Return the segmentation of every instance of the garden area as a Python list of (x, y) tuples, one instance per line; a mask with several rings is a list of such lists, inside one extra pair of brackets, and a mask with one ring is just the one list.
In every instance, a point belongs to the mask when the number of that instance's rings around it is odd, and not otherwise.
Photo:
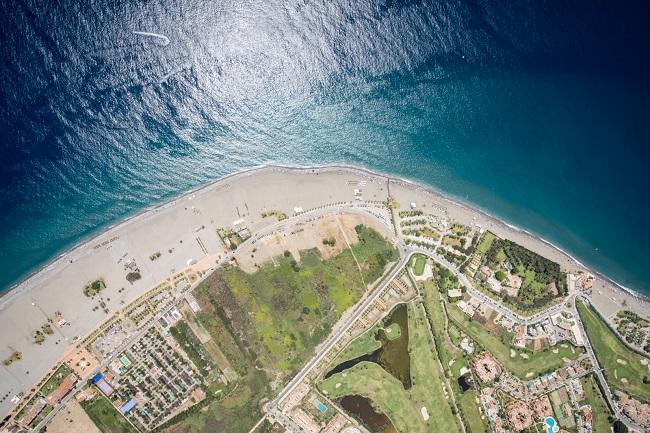
[[(513, 280), (519, 281), (516, 286), (516, 296), (512, 294), (508, 295), (505, 291), (500, 293), (501, 299), (518, 311), (533, 311), (545, 306), (557, 298), (566, 295), (568, 288), (566, 274), (561, 271), (559, 264), (548, 259), (510, 240), (498, 238), (490, 232), (485, 232), (479, 241), (476, 250), (481, 255), (481, 263), (488, 266), (494, 273), (495, 278), (500, 282), (504, 282), (511, 274)], [(484, 276), (478, 271), (479, 280), (485, 285)], [(512, 282), (505, 281), (511, 287)]]
[(85, 296), (89, 297), (93, 297), (100, 292), (106, 287), (105, 283), (102, 279), (98, 279), (88, 284), (83, 288), (83, 292)]

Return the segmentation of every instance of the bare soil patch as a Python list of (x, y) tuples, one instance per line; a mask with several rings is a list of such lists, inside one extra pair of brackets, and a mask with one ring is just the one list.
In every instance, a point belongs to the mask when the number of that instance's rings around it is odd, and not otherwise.
[(71, 399), (56, 415), (47, 427), (47, 431), (53, 433), (101, 433), (100, 431), (75, 399)]
[[(240, 247), (237, 254), (237, 261), (242, 270), (249, 273), (257, 271), (257, 266), (269, 261), (273, 261), (274, 257), (282, 255), (288, 250), (296, 261), (300, 260), (300, 251), (317, 248), (322, 258), (327, 259), (336, 255), (347, 247), (346, 238), (352, 245), (358, 241), (358, 237), (354, 227), (361, 224), (371, 227), (386, 236), (386, 228), (378, 224), (375, 220), (360, 214), (343, 214), (341, 215), (328, 215), (312, 221), (290, 225), (283, 230), (259, 240), (254, 244)], [(334, 245), (327, 245), (323, 243), (324, 239), (334, 239)], [(341, 228), (345, 234), (344, 238)]]

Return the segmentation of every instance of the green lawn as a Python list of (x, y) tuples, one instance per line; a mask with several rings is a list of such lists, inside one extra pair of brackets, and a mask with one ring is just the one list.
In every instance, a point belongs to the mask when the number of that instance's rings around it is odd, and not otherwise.
[(426, 262), (426, 258), (422, 255), (420, 254), (415, 254), (411, 260), (414, 275), (419, 276), (423, 274)]
[(608, 420), (608, 417), (610, 413), (609, 409), (602, 397), (593, 376), (587, 376), (582, 379), (582, 385), (585, 392), (585, 400), (581, 403), (591, 405), (593, 412), (593, 433), (610, 433), (610, 424)]
[(381, 342), (375, 338), (379, 326), (374, 326), (349, 343), (347, 347), (336, 357), (335, 361), (333, 361), (332, 366), (335, 366), (342, 362), (353, 359), (372, 352), (381, 347)]
[(370, 399), (379, 412), (384, 413), (391, 421), (399, 433), (424, 433), (428, 431), (419, 412), (411, 403), (408, 396), (400, 382), (378, 365), (374, 363), (362, 362), (344, 372), (334, 375), (320, 383), (318, 387), (324, 394), (331, 398), (338, 398), (347, 395), (361, 395)]
[(41, 388), (40, 392), (45, 396), (47, 396), (58, 388), (62, 381), (66, 377), (72, 373), (72, 370), (66, 364), (62, 364), (57, 370), (45, 383)]
[(646, 402), (650, 402), (650, 384), (644, 384), (642, 380), (645, 376), (650, 376), (650, 371), (648, 367), (641, 364), (641, 357), (628, 349), (592, 309), (581, 302), (577, 302), (576, 304), (587, 334), (609, 385)]
[[(478, 322), (470, 320), (456, 305), (448, 305), (449, 318), (455, 322), (460, 329), (470, 336), (481, 346), (494, 355), (496, 359), (502, 363), (508, 371), (522, 379), (530, 379), (562, 367), (565, 363), (562, 358), (575, 359), (582, 353), (582, 349), (574, 347), (569, 344), (559, 344), (552, 348), (548, 348), (538, 352), (515, 350), (515, 356), (511, 358), (511, 350), (515, 348), (509, 343), (511, 336), (504, 329), (500, 332), (494, 331), (490, 332)], [(528, 355), (528, 359), (522, 358), (521, 353)]]
[[(378, 410), (390, 418), (399, 433), (437, 432), (456, 433), (460, 431), (457, 421), (443, 392), (442, 374), (436, 361), (437, 354), (433, 350), (427, 327), (427, 319), (422, 306), (408, 305), (409, 347), (412, 386), (407, 392), (400, 382), (375, 363), (363, 362), (343, 372), (334, 375), (320, 383), (318, 387), (331, 398), (337, 398), (347, 395), (358, 394), (370, 399)], [(422, 407), (426, 407), (430, 418), (425, 422), (420, 412)], [(363, 341), (368, 338), (364, 335), (359, 338)], [(361, 343), (358, 347), (364, 347), (365, 343)]]
[[(451, 370), (451, 385), (456, 396), (457, 403), (463, 415), (469, 433), (486, 433), (486, 424), (485, 420), (481, 419), (481, 413), (479, 409), (479, 405), (476, 401), (476, 392), (471, 389), (462, 394), (456, 381), (460, 375), (460, 369), (464, 366), (468, 366), (467, 360), (463, 356), (462, 351), (452, 344), (451, 338), (445, 332), (445, 314), (444, 305), (434, 282), (430, 281), (426, 281), (423, 286), (424, 290), (424, 302), (428, 317), (430, 321), (438, 353), (444, 367), (448, 369), (449, 361), (454, 360)], [(453, 329), (457, 334), (458, 332), (454, 326)]]
[(469, 390), (464, 393), (457, 393), (457, 401), (462, 413), (463, 413), (464, 419), (468, 433), (487, 433), (486, 421), (481, 418), (481, 413), (479, 409), (480, 403), (476, 401), (477, 395), (474, 390)]
[(482, 255), (486, 253), (490, 248), (496, 236), (492, 233), (488, 231), (486, 231), (483, 235), (479, 243), (476, 248), (476, 251)]
[(80, 404), (94, 423), (102, 433), (138, 433), (133, 427), (104, 396), (99, 396), (89, 401), (85, 401)]

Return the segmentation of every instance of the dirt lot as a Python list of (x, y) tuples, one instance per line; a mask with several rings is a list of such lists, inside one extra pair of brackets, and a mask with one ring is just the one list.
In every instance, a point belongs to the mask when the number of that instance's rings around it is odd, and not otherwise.
[(78, 377), (84, 378), (95, 370), (99, 366), (99, 362), (95, 356), (84, 348), (76, 349), (68, 354), (66, 358), (67, 363)]
[(72, 399), (58, 413), (52, 420), (46, 429), (50, 433), (101, 433), (76, 400)]
[[(357, 214), (343, 214), (341, 215), (328, 215), (313, 221), (288, 226), (282, 231), (266, 237), (260, 240), (253, 245), (248, 245), (238, 250), (237, 260), (242, 270), (251, 273), (257, 270), (256, 264), (260, 265), (282, 254), (286, 251), (290, 251), (296, 260), (300, 259), (299, 251), (308, 249), (317, 248), (324, 259), (332, 257), (347, 247), (346, 239), (351, 244), (357, 243), (358, 239), (354, 227), (359, 224), (363, 224), (376, 230), (386, 236), (386, 228), (377, 223), (374, 219)], [(332, 246), (323, 244), (323, 239), (334, 239), (336, 243)]]

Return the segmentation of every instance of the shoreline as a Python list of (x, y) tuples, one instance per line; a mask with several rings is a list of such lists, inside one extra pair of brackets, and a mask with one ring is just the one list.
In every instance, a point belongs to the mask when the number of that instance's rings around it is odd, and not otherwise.
[(180, 200), (209, 189), (220, 183), (232, 178), (253, 173), (264, 169), (289, 170), (334, 170), (339, 169), (356, 171), (367, 175), (383, 177), (390, 181), (396, 181), (404, 183), (413, 188), (423, 190), (466, 210), (476, 212), (493, 221), (509, 229), (539, 241), (555, 250), (572, 262), (611, 284), (631, 296), (643, 302), (650, 303), (650, 295), (646, 295), (617, 282), (612, 278), (584, 263), (557, 245), (547, 240), (542, 236), (531, 231), (517, 226), (472, 203), (468, 203), (460, 198), (441, 191), (434, 186), (388, 173), (352, 164), (335, 163), (322, 165), (299, 165), (263, 164), (247, 168), (231, 173), (189, 190), (181, 193), (166, 201), (146, 207), (135, 213), (96, 231), (80, 240), (64, 251), (30, 272), (7, 288), (0, 292), (0, 311), (17, 296), (29, 290), (30, 281), (59, 263), (66, 260), (75, 252), (108, 233), (175, 204)]
[[(41, 267), (0, 299), (0, 327), (13, 330), (3, 335), (1, 356), (9, 357), (12, 350), (21, 352), (26, 360), (0, 372), (1, 393), (18, 395), (34, 385), (34, 377), (42, 375), (86, 338), (138, 299), (164, 284), (173, 284), (195, 264), (204, 272), (211, 272), (229, 251), (218, 230), (243, 220), (252, 234), (264, 234), (261, 239), (277, 234), (267, 240), (272, 251), (282, 251), (284, 237), (275, 231), (278, 224), (301, 226), (314, 220), (294, 215), (312, 212), (327, 214), (340, 207), (355, 209), (356, 200), (362, 199), (360, 210), (373, 202), (382, 211), (359, 210), (387, 234), (393, 235), (389, 212), (381, 205), (390, 195), (407, 210), (410, 203), (435, 217), (490, 231), (499, 237), (509, 239), (559, 264), (566, 273), (593, 272), (551, 243), (425, 184), (350, 165), (335, 164), (320, 167), (267, 165), (239, 171), (179, 195), (168, 201), (145, 209), (95, 233)], [(623, 307), (650, 318), (650, 302), (595, 273), (593, 305), (605, 317), (610, 317)], [(34, 345), (34, 332), (54, 315), (64, 318), (66, 327), (40, 345)], [(80, 288), (99, 278), (105, 281), (105, 289), (98, 298), (86, 296)], [(271, 210), (291, 216), (285, 224), (263, 215)], [(133, 283), (124, 277), (135, 264), (142, 277)], [(251, 253), (252, 263), (268, 260), (270, 256), (261, 253), (253, 258), (251, 251), (243, 249), (246, 258)], [(0, 411), (12, 411), (12, 402), (0, 400)]]

